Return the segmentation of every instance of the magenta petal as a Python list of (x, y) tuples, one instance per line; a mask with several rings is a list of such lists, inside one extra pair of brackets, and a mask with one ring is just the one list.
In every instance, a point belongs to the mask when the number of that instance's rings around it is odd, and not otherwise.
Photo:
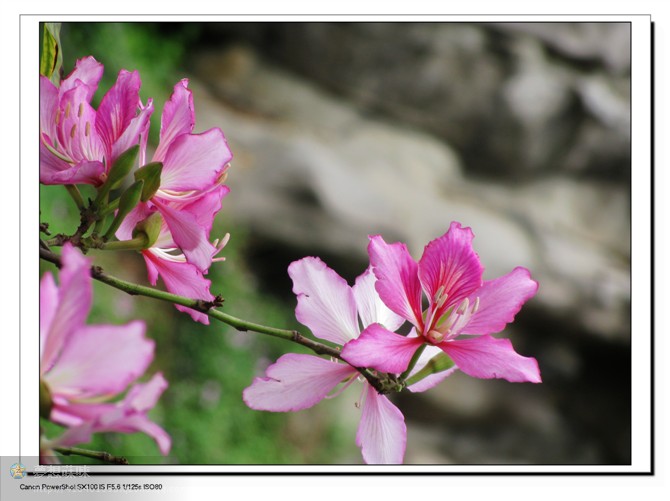
[(130, 384), (143, 374), (153, 359), (154, 342), (144, 337), (145, 327), (143, 322), (135, 321), (124, 326), (104, 325), (85, 326), (73, 333), (61, 353), (57, 363), (50, 372), (45, 375), (45, 379), (52, 392), (65, 394), (73, 398), (82, 399), (113, 396), (123, 391)]
[(56, 119), (59, 103), (59, 91), (49, 79), (41, 75), (40, 76), (40, 132), (47, 135), (53, 141), (56, 137), (56, 130), (57, 126)]
[[(192, 264), (180, 261), (160, 251), (150, 249), (143, 252), (149, 275), (149, 280), (152, 285), (156, 284), (157, 275), (160, 275), (168, 291), (174, 294), (181, 295), (193, 299), (199, 299), (211, 301), (215, 298), (210, 291), (211, 282), (203, 276), (201, 272)], [(189, 314), (196, 321), (209, 325), (209, 319), (207, 315), (196, 310), (179, 305), (174, 305), (178, 310)]]
[(366, 383), (366, 396), (361, 419), (357, 432), (356, 439), (357, 446), (361, 447), (364, 461), (368, 464), (402, 464), (406, 447), (406, 426), (402, 412), (384, 396), (377, 394), (376, 390), (370, 385)]
[(115, 235), (120, 240), (128, 240), (132, 239), (132, 232), (137, 224), (148, 217), (158, 209), (146, 203), (140, 202), (124, 219)]
[(507, 275), (490, 281), (485, 281), (481, 288), (474, 292), (470, 298), (470, 304), (474, 304), (475, 299), (479, 297), (479, 307), (466, 326), (460, 331), (464, 334), (489, 334), (502, 331), (507, 323), (511, 323), (525, 302), (536, 294), (538, 287), (538, 283), (531, 279), (530, 273), (526, 268), (518, 267)]
[(175, 139), (171, 144), (163, 160), (163, 168), (161, 176), (161, 189), (177, 191), (204, 190), (210, 188), (218, 182), (218, 178), (232, 158), (231, 153), (221, 129), (215, 128), (199, 134), (183, 134)]
[(509, 339), (497, 339), (488, 335), (484, 335), (479, 337), (467, 339), (443, 342), (438, 346), (452, 358), (460, 370), (473, 377), (485, 379), (498, 378), (505, 379), (511, 382), (527, 382), (540, 383), (541, 379), (538, 364), (534, 358), (521, 356), (515, 352)]
[(405, 319), (395, 313), (386, 306), (379, 296), (375, 288), (376, 278), (371, 267), (368, 267), (365, 272), (356, 278), (355, 284), (352, 289), (363, 328), (375, 323), (380, 324), (391, 331), (395, 331), (404, 323)]
[(74, 164), (84, 160), (93, 161), (102, 161), (107, 151), (96, 130), (99, 119), (97, 113), (86, 100), (87, 87), (81, 83), (63, 95), (61, 99), (61, 109), (62, 113), (58, 129), (58, 140), (61, 146), (58, 150), (65, 151)]
[(405, 244), (401, 243), (387, 244), (380, 235), (370, 236), (368, 248), (371, 265), (378, 280), (375, 285), (376, 289), (384, 303), (393, 311), (409, 321), (417, 327), (422, 328), (422, 322), (421, 287), (417, 273), (418, 268), (417, 264), (410, 255)]
[(318, 258), (314, 257), (307, 257), (289, 264), (288, 272), (293, 282), (293, 292), (297, 295), (296, 319), (309, 328), (316, 337), (342, 345), (357, 336), (359, 331), (355, 300), (351, 289), (345, 280)]
[(87, 88), (86, 101), (90, 102), (97, 88), (103, 73), (104, 69), (103, 65), (95, 60), (93, 56), (88, 56), (76, 61), (74, 70), (65, 78), (61, 81), (60, 88), (61, 95), (80, 83), (86, 84)]
[(472, 247), (473, 234), (470, 228), (462, 228), (459, 223), (453, 222), (447, 232), (442, 236), (430, 242), (425, 248), (418, 266), (419, 279), (426, 294), (431, 302), (435, 301), (436, 293), (447, 294), (447, 300), (435, 318), (439, 317), (449, 306), (458, 304), (472, 292), (481, 286), (483, 269), (479, 259)]
[(96, 126), (98, 132), (106, 147), (106, 151), (111, 153), (113, 145), (121, 136), (136, 115), (139, 105), (139, 91), (141, 83), (138, 71), (129, 72), (125, 70), (120, 70), (116, 82), (104, 96), (98, 108)]
[(215, 217), (222, 207), (222, 200), (230, 191), (228, 187), (223, 185), (219, 185), (200, 196), (194, 201), (183, 206), (179, 210), (193, 214), (198, 225), (204, 229), (207, 236), (209, 236)]
[[(131, 119), (127, 126), (119, 138), (113, 144), (111, 151), (111, 156), (108, 163), (112, 165), (118, 158), (121, 154), (136, 144), (140, 144), (140, 148), (142, 152), (146, 151), (146, 145), (149, 132), (150, 120), (153, 110), (153, 101), (150, 99), (146, 107), (142, 107), (138, 115)], [(139, 165), (144, 165), (143, 158), (144, 154), (142, 154)]]
[(378, 324), (371, 324), (362, 332), (358, 338), (347, 343), (342, 350), (342, 358), (356, 367), (363, 367), (372, 368), (380, 371), (399, 374), (406, 370), (413, 355), (417, 349), (423, 342), (423, 338), (419, 337), (412, 338), (393, 333)]
[(96, 186), (102, 184), (102, 176), (105, 172), (104, 164), (98, 161), (83, 161), (73, 166), (64, 162), (51, 154), (48, 150), (44, 152), (41, 144), (40, 149), (40, 183), (47, 185), (76, 184), (90, 184)]
[(188, 79), (183, 79), (175, 85), (170, 100), (165, 103), (161, 118), (161, 124), (159, 144), (154, 156), (154, 161), (163, 161), (165, 157), (167, 150), (175, 138), (183, 134), (190, 134), (194, 128), (195, 122), (195, 115), (192, 92), (187, 88), (188, 84)]
[(255, 378), (251, 386), (245, 389), (243, 393), (243, 400), (251, 409), (278, 412), (297, 411), (311, 407), (320, 401), (343, 380), (348, 377), (356, 374), (356, 370), (345, 364), (335, 362), (310, 355), (294, 354), (286, 354), (281, 357), (266, 370), (266, 378)]
[(58, 300), (58, 290), (52, 274), (47, 272), (45, 273), (40, 282), (40, 343), (40, 357), (42, 356), (42, 352), (49, 334), (50, 327), (57, 310)]
[(92, 298), (92, 289), (89, 260), (85, 258), (79, 251), (68, 243), (63, 247), (62, 256), (63, 265), (60, 275), (60, 282), (58, 305), (49, 328), (49, 333), (42, 351), (41, 366), (42, 373), (49, 371), (57, 359), (59, 354), (71, 335), (84, 324), (90, 310)]
[(160, 203), (155, 199), (153, 199), (162, 215), (174, 241), (186, 257), (189, 263), (195, 265), (198, 270), (202, 272), (206, 272), (211, 264), (213, 255), (216, 253), (216, 248), (209, 242), (206, 227), (199, 224), (196, 217), (192, 214), (188, 212), (173, 208), (168, 204)]

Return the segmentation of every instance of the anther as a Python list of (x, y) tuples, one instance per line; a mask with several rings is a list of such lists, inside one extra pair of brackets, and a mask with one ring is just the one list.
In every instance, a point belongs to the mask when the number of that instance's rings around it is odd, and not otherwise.
[(438, 303), (441, 299), (442, 295), (444, 294), (445, 286), (443, 285), (439, 287), (439, 288), (435, 294), (433, 300), (433, 302)]
[(87, 138), (90, 134), (91, 125), (90, 122), (86, 122), (85, 131), (85, 135)]
[(467, 310), (469, 306), (469, 299), (465, 298), (461, 303), (458, 308), (456, 312), (459, 315), (463, 315)]
[(473, 315), (478, 311), (480, 303), (480, 300), (478, 296), (475, 300), (475, 302), (471, 312)]
[(56, 114), (55, 120), (55, 124), (58, 126), (59, 124), (62, 112), (61, 108), (60, 110), (59, 108)]
[(77, 123), (73, 124), (72, 129), (71, 127), (70, 137), (73, 138), (75, 137), (76, 130), (77, 124), (75, 124)]
[(84, 103), (80, 103), (78, 110), (78, 117), (81, 118), (83, 114), (84, 108)]
[(443, 294), (437, 302), (437, 308), (441, 308), (446, 302), (448, 298), (448, 294)]
[(72, 104), (68, 102), (66, 106), (65, 113), (65, 119), (69, 118), (70, 111), (71, 105)]

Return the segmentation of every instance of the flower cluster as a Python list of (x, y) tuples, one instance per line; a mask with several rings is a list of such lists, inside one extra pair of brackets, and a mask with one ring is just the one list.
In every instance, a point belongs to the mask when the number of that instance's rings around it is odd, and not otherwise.
[[(152, 409), (168, 384), (161, 374), (157, 373), (147, 383), (137, 383), (138, 378), (143, 375), (154, 357), (154, 342), (146, 338), (144, 322), (135, 321), (123, 326), (108, 325), (85, 325), (92, 304), (91, 263), (77, 250), (67, 243), (63, 249), (59, 288), (50, 272), (43, 275), (40, 285), (40, 411), (43, 417), (68, 428), (60, 437), (45, 442), (42, 447), (47, 456), (53, 448), (89, 442), (94, 432), (144, 432), (153, 438), (164, 456), (169, 452), (171, 443), (169, 435), (147, 417), (147, 412)], [(110, 402), (131, 385), (130, 389), (120, 401)]]
[[(75, 68), (57, 88), (46, 76), (40, 76), (40, 181), (45, 184), (92, 184), (105, 195), (128, 174), (113, 172), (125, 153), (136, 149), (138, 155), (131, 157), (131, 164), (139, 156), (138, 168), (134, 170), (137, 196), (124, 211), (111, 237), (115, 236), (121, 241), (131, 241), (139, 231), (146, 237), (140, 249), (146, 263), (150, 283), (155, 286), (159, 275), (169, 292), (200, 300), (213, 301), (209, 282), (205, 277), (213, 261), (224, 259), (216, 256), (228, 241), (228, 234), (210, 243), (210, 234), (214, 219), (230, 189), (224, 184), (232, 156), (221, 128), (213, 128), (198, 134), (194, 133), (195, 112), (192, 94), (185, 79), (176, 84), (172, 95), (163, 108), (160, 125), (160, 140), (151, 160), (147, 163), (147, 138), (153, 107), (151, 98), (144, 106), (139, 95), (141, 83), (138, 72), (121, 70), (115, 84), (103, 97), (96, 111), (90, 104), (103, 72), (103, 65), (90, 56), (77, 61)], [(207, 324), (209, 319), (203, 313), (177, 305), (179, 310), (189, 313), (194, 320)], [(96, 209), (104, 211), (107, 200), (100, 195)]]
[[(491, 334), (499, 332), (512, 320), (524, 303), (536, 293), (537, 285), (525, 268), (517, 268), (507, 275), (490, 281), (482, 280), (483, 268), (472, 246), (473, 233), (454, 221), (447, 233), (429, 243), (418, 263), (413, 260), (404, 243), (387, 244), (380, 235), (371, 236), (368, 248), (370, 268), (357, 279), (353, 287), (317, 258), (306, 258), (292, 263), (289, 269), (297, 299), (296, 318), (317, 337), (341, 346), (341, 362), (308, 355), (285, 355), (267, 369), (265, 377), (256, 379), (244, 392), (244, 400), (250, 408), (271, 411), (294, 411), (311, 407), (321, 400), (338, 394), (360, 377), (359, 368), (366, 368), (392, 374), (412, 392), (424, 391), (433, 387), (457, 369), (476, 378), (501, 378), (513, 382), (541, 382), (537, 360), (517, 354), (508, 339), (493, 338)], [(406, 429), (401, 412), (388, 398), (364, 382), (362, 412), (356, 439), (366, 463), (402, 463), (406, 441)], [(413, 382), (413, 376), (421, 372), (430, 361), (444, 357), (443, 352), (452, 361), (445, 369)], [(413, 325), (406, 336), (396, 332), (406, 320)], [(423, 294), (427, 297), (427, 308), (423, 308)], [(330, 394), (341, 383), (341, 388)]]
[[(352, 286), (316, 256), (293, 262), (287, 269), (297, 298), (296, 319), (327, 345), (307, 339), (297, 333), (252, 324), (209, 309), (219, 301), (210, 291), (209, 269), (228, 240), (229, 234), (210, 242), (213, 221), (230, 189), (224, 184), (233, 156), (219, 127), (195, 134), (195, 107), (187, 79), (177, 82), (161, 113), (159, 143), (150, 156), (146, 145), (154, 101), (141, 102), (139, 72), (122, 70), (96, 110), (91, 103), (104, 69), (92, 56), (77, 61), (74, 71), (57, 86), (45, 76), (40, 76), (40, 180), (43, 184), (66, 185), (80, 208), (81, 224), (74, 235), (60, 235), (39, 250), (51, 253), (49, 245), (63, 245), (61, 263), (60, 286), (48, 272), (40, 283), (40, 416), (67, 428), (59, 437), (41, 442), (45, 457), (60, 448), (88, 442), (96, 432), (142, 432), (152, 437), (163, 455), (171, 449), (171, 437), (147, 415), (168, 385), (160, 372), (145, 382), (138, 382), (154, 359), (154, 342), (145, 336), (145, 323), (137, 321), (122, 326), (85, 324), (92, 304), (91, 263), (78, 249), (137, 250), (143, 256), (151, 285), (156, 286), (159, 275), (168, 291), (181, 297), (176, 308), (207, 325), (211, 315), (240, 329), (254, 330), (296, 341), (332, 358), (301, 354), (284, 354), (243, 391), (243, 400), (251, 409), (278, 412), (299, 411), (338, 395), (358, 382), (360, 391), (353, 403), (362, 411), (355, 439), (367, 464), (402, 464), (408, 435), (404, 417), (389, 395), (398, 391), (422, 392), (433, 388), (456, 370), (479, 379), (501, 378), (511, 382), (541, 382), (537, 360), (517, 354), (509, 339), (493, 337), (504, 329), (539, 288), (527, 269), (520, 267), (495, 280), (483, 280), (483, 266), (472, 245), (473, 232), (454, 221), (446, 233), (427, 244), (420, 259), (415, 262), (404, 243), (388, 243), (379, 235), (369, 236), (369, 265)], [(98, 195), (86, 205), (76, 187), (79, 183), (93, 186)], [(133, 284), (129, 292), (164, 298), (170, 295)]]

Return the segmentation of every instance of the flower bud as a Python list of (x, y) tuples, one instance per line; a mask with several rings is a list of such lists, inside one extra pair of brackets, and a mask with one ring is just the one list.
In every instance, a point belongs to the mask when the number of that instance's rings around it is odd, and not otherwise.
[(144, 184), (141, 200), (145, 202), (151, 198), (160, 187), (160, 181), (163, 164), (160, 162), (151, 162), (138, 169), (134, 175), (136, 181), (143, 180)]
[(150, 248), (157, 240), (161, 230), (163, 220), (159, 212), (154, 212), (148, 217), (137, 224), (132, 233), (133, 239), (140, 237), (142, 235), (146, 236), (147, 241), (144, 248)]
[(110, 239), (116, 232), (125, 218), (136, 206), (139, 202), (143, 188), (143, 181), (141, 180), (134, 183), (123, 193), (119, 199), (119, 203), (118, 210), (114, 219), (104, 236), (106, 240)]
[(139, 152), (139, 145), (134, 145), (119, 156), (110, 169), (107, 180), (105, 184), (109, 184), (109, 189), (113, 188), (119, 183), (129, 174), (136, 162)]

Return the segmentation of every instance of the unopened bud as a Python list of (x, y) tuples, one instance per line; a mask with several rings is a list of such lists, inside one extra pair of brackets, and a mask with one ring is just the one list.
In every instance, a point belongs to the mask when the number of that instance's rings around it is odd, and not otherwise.
[(110, 186), (110, 188), (114, 188), (116, 184), (120, 183), (130, 172), (135, 164), (139, 153), (139, 145), (134, 145), (119, 156), (112, 166), (109, 172), (109, 176), (107, 182)]
[(142, 235), (146, 236), (147, 241), (144, 248), (150, 248), (157, 240), (160, 234), (163, 220), (159, 212), (154, 212), (153, 214), (138, 223), (135, 227), (132, 233), (133, 239), (140, 237)]
[(119, 203), (118, 210), (114, 219), (104, 236), (106, 240), (110, 239), (116, 232), (125, 218), (137, 205), (139, 203), (143, 187), (143, 181), (140, 180), (134, 183), (123, 193), (119, 199)]
[(143, 180), (144, 182), (144, 188), (142, 193), (141, 200), (144, 202), (148, 201), (156, 192), (160, 188), (161, 176), (163, 165), (161, 162), (151, 162), (138, 169), (134, 175), (136, 181)]

